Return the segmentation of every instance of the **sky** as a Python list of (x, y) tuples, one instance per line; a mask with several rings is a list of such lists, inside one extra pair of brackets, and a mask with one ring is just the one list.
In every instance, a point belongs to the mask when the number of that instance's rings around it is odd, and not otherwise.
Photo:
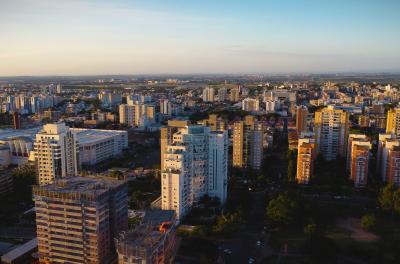
[(267, 73), (380, 72), (400, 72), (400, 0), (394, 0), (213, 0), (45, 0), (0, 0), (0, 76), (35, 75), (149, 74), (240, 73)]

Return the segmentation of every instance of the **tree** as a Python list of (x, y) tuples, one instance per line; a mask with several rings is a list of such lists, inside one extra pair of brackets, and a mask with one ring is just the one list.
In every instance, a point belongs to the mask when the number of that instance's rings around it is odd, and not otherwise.
[(370, 214), (365, 214), (361, 219), (361, 227), (366, 230), (370, 230), (375, 226), (376, 222), (376, 217), (374, 215)]
[(389, 211), (393, 214), (396, 213), (400, 213), (400, 190), (392, 183), (388, 183), (386, 186), (381, 189), (379, 194), (378, 201), (379, 204), (381, 208), (385, 211)]
[(314, 234), (315, 236), (316, 230), (316, 224), (310, 223), (312, 224), (308, 224), (303, 228), (305, 236), (309, 237), (309, 238), (313, 236)]
[(19, 167), (13, 170), (12, 173), (14, 193), (16, 197), (19, 202), (30, 203), (32, 202), (32, 187), (36, 182), (36, 174), (35, 170), (33, 166), (26, 165), (26, 166)]
[(269, 202), (267, 208), (267, 217), (274, 222), (280, 224), (287, 225), (292, 223), (300, 217), (301, 213), (301, 199), (297, 199), (293, 197), (287, 192), (280, 194)]

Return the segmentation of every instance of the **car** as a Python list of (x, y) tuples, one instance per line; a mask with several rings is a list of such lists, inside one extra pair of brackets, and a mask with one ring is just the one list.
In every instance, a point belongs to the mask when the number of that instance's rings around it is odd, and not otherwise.
[(251, 264), (255, 262), (255, 260), (254, 259), (250, 257), (248, 260), (248, 264)]
[(256, 242), (257, 247), (258, 246), (261, 246), (261, 241), (260, 240)]

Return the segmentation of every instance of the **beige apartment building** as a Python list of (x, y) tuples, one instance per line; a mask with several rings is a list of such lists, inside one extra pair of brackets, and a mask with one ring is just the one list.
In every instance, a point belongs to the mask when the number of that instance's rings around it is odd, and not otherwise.
[(334, 105), (330, 105), (315, 113), (315, 118), (314, 127), (317, 151), (323, 155), (327, 160), (332, 160), (339, 156), (346, 157), (347, 144), (349, 129), (349, 114), (345, 110), (337, 109)]
[(400, 134), (400, 107), (396, 107), (398, 108), (391, 109), (388, 111), (387, 116), (386, 133), (389, 134), (393, 134), (399, 136)]
[(263, 155), (263, 128), (262, 123), (258, 122), (255, 116), (249, 116), (246, 116), (244, 121), (239, 121), (234, 123), (233, 136), (233, 167), (244, 168), (260, 169), (262, 161)]
[(297, 168), (296, 179), (297, 183), (302, 184), (309, 184), (310, 180), (314, 175), (314, 166), (316, 155), (315, 144), (313, 138), (300, 138), (298, 145)]

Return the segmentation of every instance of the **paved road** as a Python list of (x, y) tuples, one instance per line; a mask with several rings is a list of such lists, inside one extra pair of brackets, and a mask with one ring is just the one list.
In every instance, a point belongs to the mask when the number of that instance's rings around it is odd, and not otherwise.
[[(266, 204), (266, 197), (265, 192), (255, 192), (251, 194), (251, 207), (245, 216), (245, 222), (241, 229), (230, 239), (221, 244), (221, 253), (224, 257), (226, 263), (248, 263), (249, 258), (255, 259), (255, 263), (259, 263), (263, 257), (272, 254), (272, 249), (269, 247), (267, 242), (269, 237), (268, 234), (263, 234)], [(223, 253), (223, 249), (228, 249), (232, 252), (231, 254)], [(262, 241), (261, 247), (256, 245), (256, 244), (258, 240)]]

